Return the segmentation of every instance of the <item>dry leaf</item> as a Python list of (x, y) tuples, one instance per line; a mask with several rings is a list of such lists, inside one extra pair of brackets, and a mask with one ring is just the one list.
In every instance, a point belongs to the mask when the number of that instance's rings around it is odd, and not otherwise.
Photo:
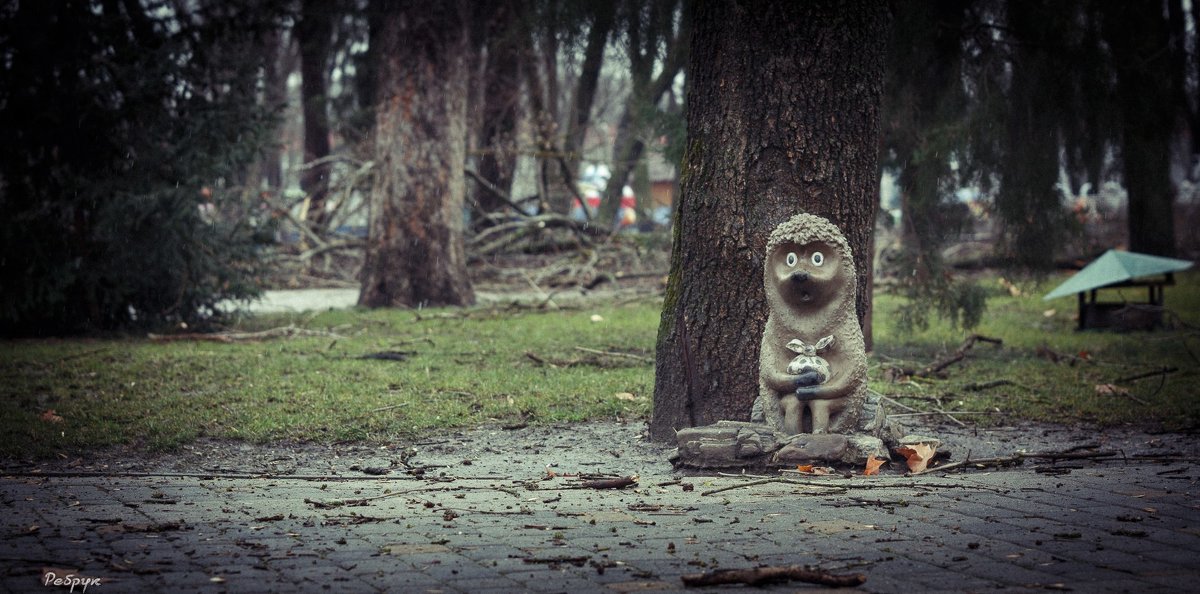
[(1119, 396), (1129, 395), (1129, 390), (1125, 388), (1111, 384), (1099, 384), (1095, 386), (1095, 392), (1099, 395), (1121, 395)]
[(927, 465), (932, 459), (934, 455), (934, 448), (926, 444), (914, 444), (898, 447), (895, 451), (905, 456), (910, 472), (920, 472), (926, 469)]
[(870, 476), (878, 474), (880, 468), (886, 461), (872, 456), (867, 461), (863, 473), (864, 476)]
[(1021, 289), (1011, 282), (1006, 279), (1002, 277), (998, 279), (998, 283), (1009, 292), (1010, 296), (1015, 297), (1020, 297), (1022, 293)]
[(618, 400), (625, 401), (640, 401), (644, 399), (639, 397), (638, 397), (631, 393), (625, 392), (620, 392), (622, 393), (617, 393), (613, 396)]
[(1056, 313), (1056, 309), (1049, 309), (1044, 311), (1042, 315), (1047, 318), (1049, 318), (1053, 317)]
[(807, 465), (798, 465), (796, 470), (800, 472), (808, 473), (813, 471), (814, 465), (809, 464)]
[(595, 322), (600, 322), (605, 321), (603, 317), (597, 314), (593, 314), (590, 318), (590, 321)]
[(63, 417), (59, 416), (54, 409), (49, 409), (40, 414), (40, 419), (45, 422), (56, 423), (60, 423), (64, 421)]

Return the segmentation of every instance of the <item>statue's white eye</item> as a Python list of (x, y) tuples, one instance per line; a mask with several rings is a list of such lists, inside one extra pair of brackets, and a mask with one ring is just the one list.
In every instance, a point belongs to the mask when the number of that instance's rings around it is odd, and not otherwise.
[(792, 267), (796, 265), (798, 261), (798, 256), (794, 253), (788, 253), (786, 257), (786, 262), (787, 266)]
[(824, 261), (824, 255), (818, 251), (813, 253), (811, 257), (811, 261), (813, 265), (819, 267), (823, 265)]

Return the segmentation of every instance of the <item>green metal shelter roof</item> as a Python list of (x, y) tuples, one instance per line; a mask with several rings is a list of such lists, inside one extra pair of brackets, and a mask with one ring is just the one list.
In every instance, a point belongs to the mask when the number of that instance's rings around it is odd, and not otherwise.
[(1128, 280), (1151, 275), (1181, 271), (1189, 268), (1194, 264), (1190, 261), (1135, 253), (1110, 249), (1097, 259), (1089, 264), (1045, 296), (1043, 300), (1049, 300), (1111, 285)]

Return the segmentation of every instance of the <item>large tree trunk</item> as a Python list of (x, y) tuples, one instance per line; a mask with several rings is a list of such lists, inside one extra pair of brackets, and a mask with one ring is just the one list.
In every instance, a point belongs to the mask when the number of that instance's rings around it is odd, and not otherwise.
[[(304, 0), (302, 8), (302, 14), (296, 30), (300, 48), (302, 109), (304, 122), (304, 162), (309, 163), (328, 156), (331, 150), (327, 109), (326, 75), (333, 31), (333, 17), (329, 3), (318, 0)], [(331, 163), (324, 163), (302, 170), (300, 177), (301, 188), (309, 198), (307, 221), (316, 229), (322, 228), (326, 222), (325, 201), (327, 196)]]
[(883, 2), (826, 0), (790, 3), (721, 0), (697, 4), (689, 70), (688, 149), (682, 175), (682, 195), (677, 209), (671, 272), (658, 337), (652, 439), (671, 439), (676, 429), (727, 420), (748, 420), (758, 389), (758, 353), (767, 313), (762, 284), (765, 241), (774, 227), (798, 211), (825, 216), (840, 227), (851, 245), (859, 276), (856, 302), (860, 323), (869, 315), (871, 288), (871, 240), (878, 192), (877, 148), (883, 53), (890, 16)]
[(1177, 112), (1174, 108), (1176, 96), (1171, 81), (1168, 24), (1155, 4), (1129, 3), (1106, 4), (1104, 35), (1113, 51), (1117, 74), (1117, 95), (1122, 123), (1122, 155), (1124, 184), (1128, 194), (1129, 250), (1165, 256), (1174, 256), (1176, 252), (1173, 214), (1174, 192), (1170, 179), (1170, 148)]
[(377, 176), (371, 195), (370, 229), (359, 304), (371, 307), (391, 306), (466, 305), (474, 303), (474, 294), (467, 275), (463, 235), (464, 175), (469, 59), (468, 10), (463, 0), (431, 3), (400, 3), (384, 16), (379, 41), (381, 49), (375, 141)]

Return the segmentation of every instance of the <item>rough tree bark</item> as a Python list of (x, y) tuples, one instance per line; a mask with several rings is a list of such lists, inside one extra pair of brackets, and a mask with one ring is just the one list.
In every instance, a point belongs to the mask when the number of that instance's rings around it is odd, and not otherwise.
[[(329, 3), (318, 0), (304, 0), (302, 7), (302, 14), (296, 28), (300, 51), (302, 109), (304, 124), (304, 162), (309, 163), (330, 155), (329, 122), (327, 108), (327, 93), (326, 76), (333, 31), (333, 17)], [(300, 174), (300, 187), (310, 199), (306, 217), (309, 224), (318, 230), (326, 223), (325, 205), (331, 168), (331, 163), (324, 163), (304, 170)]]
[(466, 153), (467, 87), (470, 59), (468, 7), (464, 0), (429, 3), (406, 2), (393, 5), (381, 19), (377, 117), (374, 135), (377, 175), (371, 194), (370, 228), (359, 304), (370, 307), (465, 305), (474, 303), (474, 293), (467, 275), (463, 236), (464, 170)]
[(688, 148), (682, 175), (682, 195), (677, 208), (671, 272), (658, 336), (652, 438), (669, 441), (677, 428), (709, 424), (721, 419), (747, 420), (757, 391), (758, 351), (767, 314), (763, 289), (763, 253), (770, 230), (790, 216), (802, 211), (825, 216), (840, 226), (851, 244), (859, 274), (857, 309), (861, 322), (869, 316), (871, 288), (871, 239), (878, 193), (877, 146), (884, 46), (891, 16), (883, 2), (865, 0), (780, 3), (765, 1), (718, 0), (696, 4), (689, 73)]

